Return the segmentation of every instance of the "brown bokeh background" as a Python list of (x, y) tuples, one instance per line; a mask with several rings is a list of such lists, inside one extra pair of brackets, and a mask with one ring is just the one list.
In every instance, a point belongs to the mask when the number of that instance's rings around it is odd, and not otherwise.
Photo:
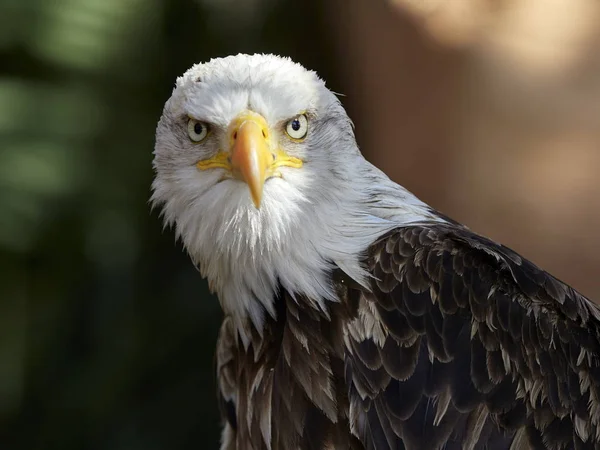
[(397, 0), (387, 3), (379, 2), (332, 0), (328, 12), (336, 23), (334, 35), (340, 67), (346, 76), (344, 85), (348, 106), (356, 123), (359, 142), (371, 161), (385, 170), (388, 175), (435, 207), (477, 231), (513, 248), (592, 298), (600, 299), (600, 176), (600, 2), (590, 0)]
[(318, 72), (341, 98), (355, 124), (358, 142), (367, 158), (430, 205), (477, 231), (509, 246), (594, 299), (600, 299), (600, 178), (600, 1), (591, 0), (247, 0), (0, 0), (0, 335), (0, 449), (178, 450), (218, 448), (219, 422), (215, 398), (214, 347), (222, 312), (170, 230), (163, 230), (158, 213), (148, 207), (154, 128), (176, 77), (196, 62), (233, 53), (269, 52), (286, 55)]

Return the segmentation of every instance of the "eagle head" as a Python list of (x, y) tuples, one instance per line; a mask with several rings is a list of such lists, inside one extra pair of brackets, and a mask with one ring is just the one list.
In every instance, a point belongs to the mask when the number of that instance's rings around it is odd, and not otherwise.
[(311, 297), (319, 304), (334, 295), (325, 274), (334, 266), (341, 267), (360, 280), (364, 275), (359, 262), (360, 254), (375, 237), (391, 227), (391, 222), (368, 208), (376, 195), (373, 186), (383, 187), (389, 180), (364, 160), (357, 147), (351, 122), (338, 99), (315, 73), (286, 58), (270, 55), (246, 55), (240, 54), (195, 65), (178, 79), (157, 126), (154, 165), (156, 175), (153, 184), (152, 203), (161, 208), (166, 224), (175, 226), (176, 233), (220, 300), (226, 312), (243, 318), (248, 316), (258, 329), (266, 312), (274, 315), (273, 298), (279, 288)]

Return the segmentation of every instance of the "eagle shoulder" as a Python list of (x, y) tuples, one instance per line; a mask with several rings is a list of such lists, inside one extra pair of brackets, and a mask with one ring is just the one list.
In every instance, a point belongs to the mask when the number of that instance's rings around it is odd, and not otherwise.
[(393, 230), (375, 242), (368, 251), (367, 265), (373, 277), (371, 291), (356, 288), (359, 298), (358, 314), (345, 327), (346, 351), (345, 362), (352, 432), (361, 439), (366, 448), (381, 449), (463, 448), (520, 449), (600, 448), (600, 309), (573, 289), (537, 267), (513, 251), (454, 224), (424, 224)]

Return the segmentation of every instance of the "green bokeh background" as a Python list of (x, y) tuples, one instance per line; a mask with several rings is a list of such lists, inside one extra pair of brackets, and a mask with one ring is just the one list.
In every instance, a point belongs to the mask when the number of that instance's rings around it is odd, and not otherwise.
[(148, 204), (155, 125), (176, 78), (195, 62), (236, 52), (273, 52), (287, 55), (318, 71), (335, 90), (336, 85), (320, 2), (166, 0), (0, 0), (0, 449), (217, 449), (219, 433), (214, 366), (214, 345), (222, 312), (170, 229), (163, 231), (157, 211), (151, 212)]

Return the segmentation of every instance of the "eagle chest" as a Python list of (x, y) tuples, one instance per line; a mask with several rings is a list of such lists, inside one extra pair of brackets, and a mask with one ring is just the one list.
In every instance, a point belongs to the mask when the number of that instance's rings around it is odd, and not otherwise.
[(221, 329), (217, 352), (218, 374), (222, 412), (227, 422), (222, 448), (227, 450), (296, 449), (362, 448), (349, 432), (347, 388), (344, 382), (344, 325), (353, 315), (345, 284), (338, 282), (339, 303), (332, 303), (327, 313), (313, 308), (311, 302), (304, 298), (283, 293), (277, 299), (277, 317), (268, 320), (261, 336), (254, 329), (250, 345), (245, 349), (230, 319), (226, 318)]

